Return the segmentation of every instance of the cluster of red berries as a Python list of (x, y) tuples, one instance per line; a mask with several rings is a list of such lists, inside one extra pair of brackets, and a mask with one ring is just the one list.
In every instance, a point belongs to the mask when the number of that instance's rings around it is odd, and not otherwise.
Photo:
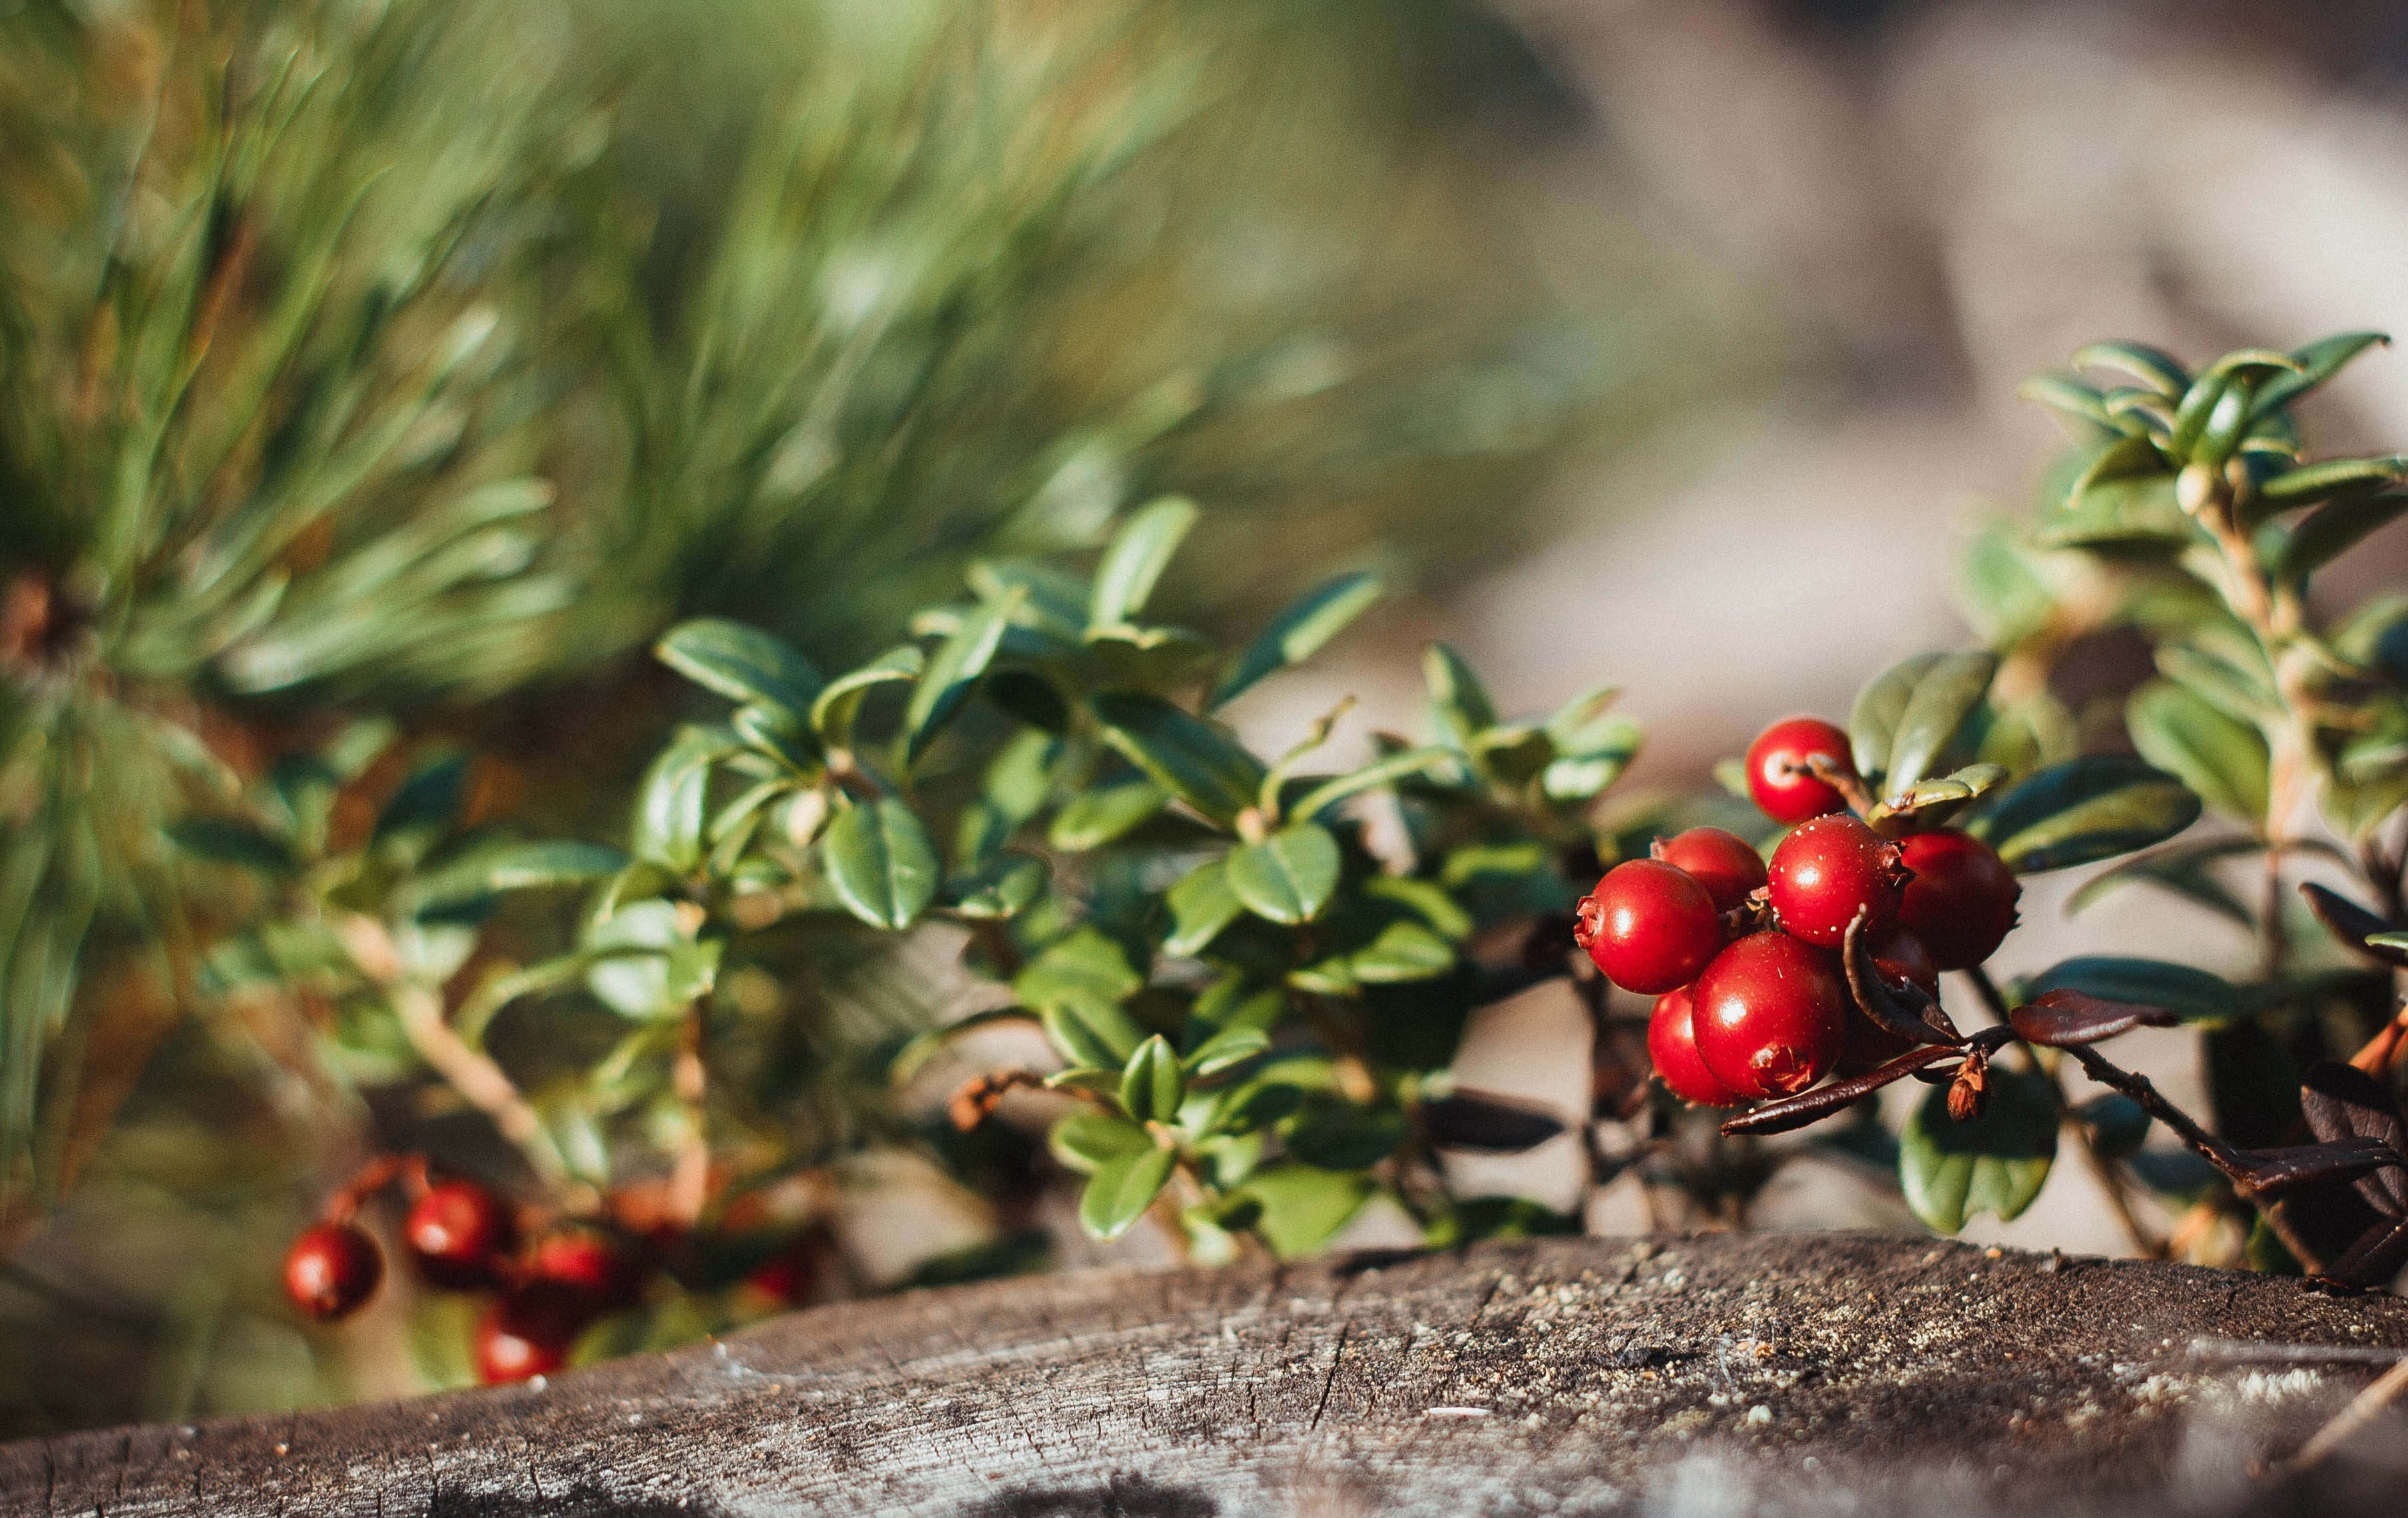
[(1988, 958), (2015, 923), (2019, 885), (1994, 850), (1961, 830), (1940, 828), (1886, 839), (1848, 809), (1862, 792), (1846, 734), (1828, 723), (1802, 716), (1773, 724), (1752, 744), (1745, 765), (1751, 797), (1773, 820), (1794, 825), (1766, 862), (1740, 837), (1705, 826), (1656, 842), (1651, 858), (1616, 865), (1580, 905), (1574, 937), (1605, 976), (1625, 990), (1656, 996), (1647, 1041), (1656, 1071), (1682, 1098), (1717, 1108), (1796, 1094), (1836, 1071), (1856, 1074), (1905, 1051), (1906, 1043), (1854, 1008), (1839, 955), (1852, 924), (1863, 917), (1863, 940), (1879, 973), (1895, 984), (1914, 983), (1936, 998), (1940, 971), (1971, 968)]
[[(519, 1381), (561, 1369), (577, 1337), (596, 1319), (633, 1304), (641, 1296), (648, 1268), (638, 1244), (604, 1228), (576, 1223), (552, 1227), (527, 1244), (515, 1209), (471, 1180), (425, 1181), (422, 1169), (411, 1176), (418, 1193), (400, 1227), (405, 1252), (422, 1278), (437, 1289), (494, 1293), (475, 1329), (472, 1347), (480, 1375), (488, 1383)], [(289, 1247), (284, 1263), (284, 1289), (297, 1310), (319, 1322), (334, 1322), (355, 1312), (374, 1294), (384, 1274), (383, 1252), (353, 1217), (361, 1198), (391, 1177), (374, 1168), (337, 1198), (324, 1220), (303, 1231)]]

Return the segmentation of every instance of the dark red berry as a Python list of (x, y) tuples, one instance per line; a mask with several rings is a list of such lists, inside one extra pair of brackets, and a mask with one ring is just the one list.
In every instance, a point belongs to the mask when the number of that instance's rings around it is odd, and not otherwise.
[(2013, 874), (1990, 846), (1956, 828), (1912, 835), (1902, 841), (1903, 861), (1914, 876), (1904, 890), (1899, 920), (1921, 938), (1935, 964), (1943, 970), (1968, 969), (1982, 964), (1994, 952), (2015, 924), (2020, 887)]
[(1851, 778), (1856, 774), (1850, 740), (1842, 730), (1819, 719), (1802, 716), (1786, 719), (1770, 725), (1752, 743), (1744, 762), (1750, 795), (1760, 809), (1779, 822), (1793, 823), (1847, 809), (1847, 798), (1839, 789), (1813, 775), (1809, 763), (1818, 755)]
[(1784, 931), (1822, 948), (1840, 948), (1851, 922), (1864, 910), (1869, 933), (1883, 933), (1898, 920), (1903, 874), (1900, 846), (1883, 838), (1852, 815), (1818, 817), (1798, 825), (1775, 849), (1769, 869), (1770, 900)]
[(1742, 905), (1754, 891), (1767, 882), (1766, 864), (1754, 848), (1732, 833), (1713, 827), (1696, 827), (1653, 844), (1652, 857), (1684, 870), (1704, 887), (1718, 911), (1728, 911)]
[(1707, 1068), (1698, 1052), (1694, 1035), (1692, 993), (1685, 987), (1658, 996), (1650, 1018), (1647, 1041), (1651, 1062), (1669, 1089), (1686, 1101), (1711, 1107), (1731, 1107), (1742, 1099)]
[(749, 1284), (793, 1307), (806, 1306), (817, 1297), (819, 1285), (828, 1269), (835, 1254), (835, 1242), (824, 1229), (809, 1230), (752, 1273), (747, 1279)]
[(403, 1241), (418, 1269), (431, 1284), (449, 1289), (468, 1290), (493, 1283), (505, 1258), (516, 1249), (517, 1230), (509, 1208), (491, 1192), (471, 1181), (454, 1180), (435, 1184), (412, 1206), (402, 1225)]
[(479, 1321), (474, 1333), (473, 1349), (480, 1379), (488, 1385), (517, 1382), (556, 1372), (566, 1365), (577, 1337), (595, 1314), (579, 1293), (546, 1283), (531, 1283), (512, 1289), (496, 1297)]
[(1693, 1034), (1697, 1050), (1709, 1070), (1727, 1088), (1744, 1097), (1778, 1097), (1806, 1089), (1833, 1068), (1842, 1045), (1847, 1004), (1841, 980), (1828, 955), (1784, 933), (1762, 932), (1738, 939), (1713, 960), (1694, 986)]
[(284, 1260), (283, 1278), (285, 1292), (297, 1310), (317, 1321), (329, 1322), (346, 1317), (362, 1306), (374, 1293), (383, 1275), (383, 1256), (371, 1236), (352, 1223), (321, 1223), (303, 1231), (293, 1242)]
[(1573, 937), (1612, 983), (1638, 994), (1657, 995), (1689, 983), (1721, 946), (1722, 933), (1714, 903), (1704, 887), (1679, 868), (1653, 860), (1631, 860), (1611, 869), (1579, 906)]
[(524, 1276), (529, 1282), (553, 1285), (582, 1297), (599, 1313), (621, 1310), (633, 1304), (641, 1295), (645, 1271), (632, 1243), (597, 1228), (577, 1226), (552, 1233), (538, 1242)]

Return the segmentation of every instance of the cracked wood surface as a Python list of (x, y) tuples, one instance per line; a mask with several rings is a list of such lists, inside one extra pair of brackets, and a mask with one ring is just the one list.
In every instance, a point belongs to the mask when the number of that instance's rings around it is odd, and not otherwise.
[[(812, 1310), (698, 1349), (613, 1363), (533, 1385), (314, 1412), (95, 1432), (0, 1447), (0, 1511), (50, 1514), (964, 1514), (978, 1518), (1389, 1513), (1862, 1511), (2391, 1511), (2408, 1508), (2401, 1425), (2372, 1427), (2304, 1487), (2272, 1493), (2249, 1480), (2251, 1462), (2286, 1454), (2380, 1370), (2378, 1351), (2408, 1348), (2408, 1302), (2333, 1296), (2289, 1280), (1846, 1236), (1550, 1240), (1421, 1256), (1361, 1256), (1271, 1270), (1081, 1273), (977, 1285)], [(2290, 1346), (2269, 1364), (2201, 1358), (2200, 1338)]]

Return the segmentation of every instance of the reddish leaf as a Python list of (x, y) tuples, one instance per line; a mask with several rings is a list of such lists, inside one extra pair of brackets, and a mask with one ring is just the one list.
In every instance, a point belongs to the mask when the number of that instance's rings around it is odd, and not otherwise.
[(1937, 1062), (1957, 1056), (1958, 1051), (1953, 1046), (1928, 1044), (1917, 1047), (1865, 1074), (1823, 1085), (1799, 1095), (1769, 1103), (1723, 1123), (1722, 1131), (1727, 1135), (1781, 1133), (1800, 1127), (1844, 1109), (1875, 1091)]
[[(2312, 1066), (2302, 1076), (2301, 1107), (2310, 1128), (2319, 1139), (2329, 1142), (2354, 1138), (2373, 1138), (2398, 1152), (2404, 1149), (2402, 1117), (2387, 1084), (2349, 1065), (2327, 1061)], [(2368, 1203), (2389, 1218), (2408, 1215), (2408, 1175), (2395, 1167), (2358, 1179), (2356, 1187)]]
[(1873, 963), (1865, 927), (1866, 916), (1861, 912), (1849, 925), (1843, 940), (1843, 962), (1853, 1000), (1872, 1023), (1897, 1036), (1921, 1045), (1954, 1046), (1963, 1041), (1943, 1010), (1922, 988), (1911, 982), (1891, 983)]
[(2095, 1043), (2142, 1026), (2172, 1026), (2179, 1021), (2176, 1014), (2163, 1008), (2109, 1000), (2062, 987), (2043, 994), (2030, 1004), (2012, 1010), (2009, 1022), (2016, 1036), (2031, 1043), (2054, 1048)]
[(2315, 914), (2344, 946), (2375, 962), (2392, 967), (2408, 967), (2408, 951), (2386, 945), (2369, 943), (2370, 937), (2399, 932), (2399, 926), (2317, 884), (2303, 881), (2300, 888)]
[(2248, 1170), (2247, 1188), (2255, 1196), (2272, 1198), (2310, 1187), (2352, 1181), (2386, 1167), (2396, 1170), (2407, 1162), (2397, 1149), (2378, 1138), (2353, 1137), (2331, 1141), (2277, 1149), (2237, 1152)]

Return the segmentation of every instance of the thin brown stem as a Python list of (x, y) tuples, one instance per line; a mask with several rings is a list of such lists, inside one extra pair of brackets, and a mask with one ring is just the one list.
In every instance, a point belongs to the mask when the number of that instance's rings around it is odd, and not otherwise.
[(2076, 1152), (2100, 1186), (2135, 1253), (2145, 1260), (2166, 1258), (2167, 1245), (2138, 1217), (2118, 1166), (2098, 1151), (2086, 1125), (2069, 1110), (2062, 1124)]

